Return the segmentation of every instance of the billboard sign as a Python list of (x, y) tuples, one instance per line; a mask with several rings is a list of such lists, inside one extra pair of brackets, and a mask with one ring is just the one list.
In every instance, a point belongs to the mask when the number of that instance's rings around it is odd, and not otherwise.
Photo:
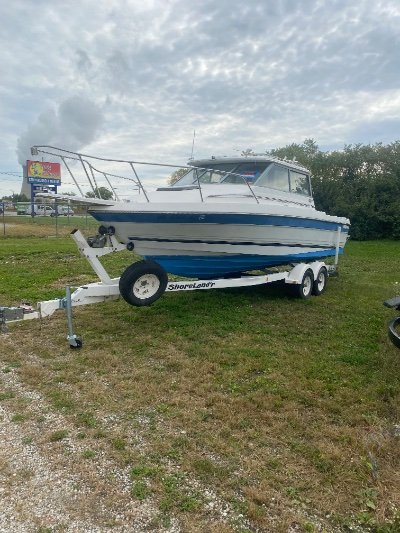
[(27, 160), (27, 179), (29, 183), (32, 183), (46, 185), (61, 185), (61, 172), (60, 163), (56, 163), (33, 161)]

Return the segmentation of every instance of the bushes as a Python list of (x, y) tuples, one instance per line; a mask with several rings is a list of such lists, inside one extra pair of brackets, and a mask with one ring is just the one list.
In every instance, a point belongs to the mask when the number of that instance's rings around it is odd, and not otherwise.
[(346, 145), (342, 151), (321, 152), (314, 140), (307, 139), (302, 145), (294, 144), (273, 150), (271, 154), (281, 157), (294, 158), (311, 170), (313, 177), (314, 196), (316, 208), (329, 214), (348, 217), (351, 221), (351, 237), (356, 240), (377, 239), (381, 238), (400, 239), (400, 140), (384, 146), (381, 142), (374, 145)]

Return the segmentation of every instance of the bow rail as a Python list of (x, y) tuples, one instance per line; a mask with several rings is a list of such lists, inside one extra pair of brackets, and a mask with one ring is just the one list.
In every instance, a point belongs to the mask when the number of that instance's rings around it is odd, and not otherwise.
[[(83, 196), (85, 196), (80, 184), (67, 161), (79, 162), (83, 170), (84, 176), (92, 192), (96, 198), (102, 199), (100, 181), (101, 175), (112, 192), (113, 196), (116, 201), (120, 201), (116, 185), (111, 182), (115, 179), (122, 180), (126, 180), (134, 184), (134, 191), (143, 194), (147, 202), (150, 202), (148, 193), (143, 184), (143, 180), (138, 173), (137, 166), (184, 170), (194, 170), (199, 191), (201, 202), (204, 202), (204, 197), (202, 189), (202, 184), (199, 178), (198, 172), (210, 171), (225, 176), (234, 176), (240, 178), (248, 188), (255, 201), (259, 203), (258, 199), (251, 186), (244, 176), (230, 172), (204, 168), (191, 165), (181, 165), (131, 160), (106, 158), (77, 152), (47, 145), (35, 145), (31, 147), (31, 156), (37, 156), (40, 154), (51, 156), (53, 158), (58, 158), (62, 161), (79, 192)], [(134, 177), (112, 173), (102, 169), (96, 168), (90, 160), (127, 166), (133, 174)]]

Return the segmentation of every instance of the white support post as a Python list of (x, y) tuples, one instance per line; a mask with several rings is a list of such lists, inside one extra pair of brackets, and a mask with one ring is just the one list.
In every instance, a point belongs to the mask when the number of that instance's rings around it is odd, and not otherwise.
[(106, 246), (102, 248), (91, 248), (82, 234), (79, 230), (74, 230), (71, 234), (71, 236), (77, 244), (79, 251), (88, 261), (103, 284), (113, 284), (113, 281), (110, 277), (98, 258), (109, 253), (125, 249), (125, 245), (118, 242), (114, 236), (108, 236), (111, 246)]
[[(111, 278), (99, 260), (99, 257), (107, 254), (126, 249), (125, 245), (118, 242), (115, 236), (107, 236), (110, 245), (100, 248), (91, 248), (82, 234), (79, 230), (74, 230), (71, 234), (81, 254), (88, 261), (101, 282), (92, 283), (78, 287), (70, 295), (70, 306), (86, 305), (118, 299), (120, 294), (119, 291), (119, 278)], [(42, 318), (50, 316), (58, 310), (62, 309), (66, 310), (66, 298), (58, 298), (56, 299), (39, 302), (37, 305), (37, 310), (32, 309), (24, 311), (23, 320)]]

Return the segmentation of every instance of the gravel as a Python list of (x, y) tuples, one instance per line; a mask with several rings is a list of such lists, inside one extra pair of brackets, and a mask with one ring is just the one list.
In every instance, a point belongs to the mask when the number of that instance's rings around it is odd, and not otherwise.
[[(67, 430), (69, 436), (77, 432), (63, 416), (50, 411), (49, 406), (37, 392), (26, 390), (18, 381), (16, 374), (12, 371), (1, 375), (1, 389), (15, 391), (17, 400), (25, 402), (23, 411), (25, 419), (19, 422), (13, 421), (15, 414), (8, 406), (8, 402), (4, 401), (0, 404), (0, 533), (20, 533), (50, 530), (70, 532), (103, 532), (111, 529), (116, 532), (141, 532), (153, 529), (158, 514), (157, 505), (150, 499), (140, 502), (131, 498), (128, 471), (118, 467), (101, 454), (96, 455), (95, 460), (82, 461), (81, 454), (86, 448), (79, 440), (69, 437), (59, 442), (51, 442), (47, 436), (60, 429)], [(180, 531), (179, 525), (172, 522), (168, 528), (156, 527), (157, 531), (176, 533)]]

